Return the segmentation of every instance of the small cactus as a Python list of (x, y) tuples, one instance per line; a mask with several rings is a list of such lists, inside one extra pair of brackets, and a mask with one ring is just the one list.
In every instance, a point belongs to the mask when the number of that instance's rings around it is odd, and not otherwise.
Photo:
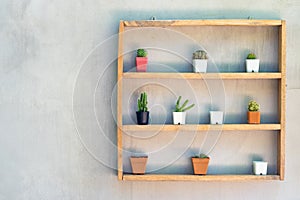
[(201, 155), (195, 155), (194, 158), (209, 158), (209, 156), (203, 153), (199, 154)]
[(258, 103), (256, 101), (252, 100), (248, 103), (248, 111), (259, 111), (260, 107)]
[(187, 106), (187, 105), (189, 101), (190, 100), (185, 100), (185, 101), (180, 107), (180, 103), (181, 97), (180, 95), (176, 102), (176, 105), (174, 113), (175, 112), (184, 112), (192, 108), (195, 104), (193, 104), (189, 106)]
[(253, 53), (249, 53), (247, 57), (247, 59), (256, 59), (256, 55)]
[(138, 49), (137, 52), (137, 57), (147, 57), (147, 51), (144, 49)]
[(147, 96), (146, 92), (143, 92), (142, 94), (141, 92), (140, 99), (138, 99), (137, 103), (138, 107), (138, 111), (141, 112), (147, 112), (148, 110), (147, 106), (148, 102), (147, 100)]
[(208, 59), (208, 57), (206, 51), (202, 50), (198, 50), (194, 52), (193, 55), (193, 59)]

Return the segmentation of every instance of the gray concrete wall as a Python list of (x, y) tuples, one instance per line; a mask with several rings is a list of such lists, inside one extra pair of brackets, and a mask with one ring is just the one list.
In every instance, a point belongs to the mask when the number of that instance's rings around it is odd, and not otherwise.
[[(299, 199), (300, 174), (299, 170), (300, 164), (298, 157), (300, 150), (298, 143), (300, 139), (297, 126), (299, 122), (300, 68), (297, 58), (300, 52), (298, 37), (300, 33), (299, 12), (300, 2), (294, 0), (280, 1), (263, 0), (259, 2), (248, 1), (202, 1), (192, 0), (187, 2), (182, 0), (153, 2), (129, 1), (39, 1), (35, 0), (15, 1), (2, 0), (0, 4), (0, 16), (1, 22), (0, 41), (1, 45), (0, 52), (0, 128), (0, 199), (146, 199), (189, 199), (201, 193), (201, 198), (210, 199)], [(174, 19), (247, 18), (251, 16), (255, 18), (282, 19), (287, 20), (287, 125), (286, 158), (286, 179), (282, 182), (213, 182), (209, 183), (193, 182), (118, 182), (115, 170), (117, 161), (116, 150), (115, 97), (116, 75), (117, 41), (118, 24), (120, 19), (131, 20), (149, 19), (153, 15), (160, 19)], [(236, 149), (242, 154), (249, 152), (238, 146), (239, 141), (249, 147), (252, 142), (251, 136), (235, 138), (229, 134), (231, 140), (226, 137), (222, 137), (216, 151), (224, 151), (226, 156), (231, 154)], [(276, 142), (270, 134), (265, 134), (265, 140), (260, 146), (266, 145), (268, 149)], [(230, 149), (226, 149), (226, 144), (236, 144)], [(258, 147), (257, 152), (263, 150)], [(247, 84), (241, 86), (248, 88)]]

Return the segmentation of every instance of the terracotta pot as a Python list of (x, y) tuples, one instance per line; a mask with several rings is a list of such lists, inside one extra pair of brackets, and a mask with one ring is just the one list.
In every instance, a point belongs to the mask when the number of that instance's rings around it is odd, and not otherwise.
[(193, 156), (192, 160), (194, 172), (195, 175), (206, 175), (207, 171), (210, 158), (194, 158)]
[(147, 156), (142, 156), (144, 157), (130, 157), (130, 160), (132, 169), (132, 173), (135, 174), (141, 174), (139, 175), (145, 174), (146, 169), (146, 165), (148, 158)]
[(247, 115), (248, 117), (248, 123), (251, 124), (260, 124), (260, 112), (258, 111), (248, 111)]
[(136, 57), (136, 71), (139, 72), (145, 72), (147, 71), (147, 67), (148, 59), (147, 57)]

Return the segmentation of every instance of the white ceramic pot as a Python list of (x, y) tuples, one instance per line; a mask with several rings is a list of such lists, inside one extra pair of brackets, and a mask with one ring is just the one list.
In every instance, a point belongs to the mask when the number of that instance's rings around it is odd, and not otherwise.
[(185, 124), (186, 116), (186, 112), (173, 112), (173, 124), (179, 124), (177, 125), (184, 124)]
[(252, 72), (259, 72), (259, 59), (246, 59), (246, 71), (251, 73)]
[(223, 112), (221, 111), (210, 111), (210, 124), (223, 124)]
[(256, 175), (267, 175), (267, 167), (268, 163), (267, 162), (259, 161), (253, 161), (253, 173)]
[(199, 73), (204, 72), (204, 74), (207, 70), (207, 66), (208, 60), (206, 59), (193, 59), (193, 71)]

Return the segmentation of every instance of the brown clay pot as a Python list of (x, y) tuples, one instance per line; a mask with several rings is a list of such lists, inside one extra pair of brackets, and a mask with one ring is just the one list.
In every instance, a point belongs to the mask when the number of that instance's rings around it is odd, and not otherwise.
[(258, 111), (248, 111), (247, 115), (248, 117), (248, 123), (251, 124), (260, 124), (260, 112)]
[(148, 158), (147, 156), (142, 156), (144, 157), (130, 157), (130, 160), (132, 169), (132, 173), (135, 174), (145, 174), (146, 169), (146, 165)]
[(136, 71), (139, 72), (145, 72), (147, 71), (147, 67), (148, 59), (147, 57), (136, 57)]
[(196, 158), (192, 157), (192, 160), (194, 172), (195, 175), (206, 175), (207, 171), (210, 158)]

